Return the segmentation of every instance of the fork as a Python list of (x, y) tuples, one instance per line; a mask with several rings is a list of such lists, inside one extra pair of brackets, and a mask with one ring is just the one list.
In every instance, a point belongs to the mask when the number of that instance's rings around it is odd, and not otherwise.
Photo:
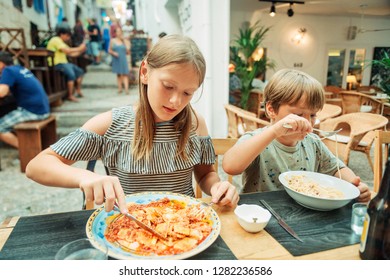
[(207, 203), (202, 201), (200, 204), (204, 207), (200, 209), (199, 210), (194, 216), (198, 216), (200, 214), (206, 209), (210, 207), (215, 203), (213, 202), (211, 202)]
[[(340, 129), (333, 131), (325, 131), (320, 129), (314, 128), (313, 127), (313, 131), (319, 132), (322, 137), (319, 138), (322, 139), (333, 136), (340, 132), (342, 129), (341, 127)], [(288, 129), (292, 129), (292, 126), (290, 124), (286, 123), (282, 125), (284, 126), (283, 127)], [(306, 134), (310, 137), (317, 140), (318, 139), (314, 137), (309, 134)]]

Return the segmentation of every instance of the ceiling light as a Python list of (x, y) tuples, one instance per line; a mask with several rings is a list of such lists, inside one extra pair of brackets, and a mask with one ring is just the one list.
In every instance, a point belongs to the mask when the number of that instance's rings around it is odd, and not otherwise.
[(290, 7), (287, 12), (288, 17), (292, 17), (294, 14), (294, 10), (293, 12), (292, 5), (294, 4), (290, 3)]
[(276, 12), (275, 11), (275, 7), (273, 2), (270, 10), (270, 16), (273, 17), (274, 17)]

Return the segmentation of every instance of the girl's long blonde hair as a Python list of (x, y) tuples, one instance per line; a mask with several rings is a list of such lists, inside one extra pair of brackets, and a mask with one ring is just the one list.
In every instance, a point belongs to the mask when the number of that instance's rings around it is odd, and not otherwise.
[[(152, 109), (147, 98), (147, 92), (148, 88), (147, 84), (141, 83), (141, 70), (142, 64), (146, 61), (150, 69), (157, 69), (172, 64), (181, 64), (188, 63), (192, 64), (197, 74), (199, 86), (203, 83), (205, 75), (206, 69), (205, 59), (194, 41), (188, 37), (180, 35), (167, 35), (159, 40), (144, 58), (141, 64), (139, 79), (139, 102), (135, 118), (135, 127), (132, 145), (132, 152), (136, 161), (144, 158), (148, 159), (152, 150), (156, 126)], [(180, 136), (177, 148), (177, 154), (184, 159), (186, 159), (185, 149), (192, 127), (197, 127), (198, 121), (190, 102), (174, 119), (176, 130), (180, 132)]]

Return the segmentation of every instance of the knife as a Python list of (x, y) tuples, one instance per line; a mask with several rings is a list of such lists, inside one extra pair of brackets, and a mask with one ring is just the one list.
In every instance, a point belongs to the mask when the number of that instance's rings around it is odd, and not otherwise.
[[(162, 236), (162, 235), (151, 228), (142, 222), (140, 221), (134, 216), (128, 213), (124, 214), (122, 214), (134, 221), (138, 225), (142, 228), (151, 233), (159, 238), (163, 240), (166, 240), (166, 237)], [(120, 212), (120, 210), (116, 203), (114, 205), (114, 210)]]
[(301, 242), (303, 242), (295, 232), (273, 209), (266, 201), (262, 200), (259, 201), (272, 213), (272, 214), (277, 220), (280, 225), (281, 226), (291, 235), (295, 238)]

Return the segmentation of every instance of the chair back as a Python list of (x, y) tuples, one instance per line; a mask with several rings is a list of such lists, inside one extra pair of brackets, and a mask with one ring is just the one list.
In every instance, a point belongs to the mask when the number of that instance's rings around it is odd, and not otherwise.
[(228, 123), (228, 138), (239, 138), (243, 132), (241, 128), (242, 124), (241, 126), (239, 119), (238, 118), (238, 113), (241, 112), (247, 112), (245, 113), (252, 115), (250, 116), (256, 117), (256, 114), (245, 110), (231, 104), (225, 104), (224, 107), (227, 115)]
[(372, 97), (365, 94), (359, 92), (347, 91), (341, 91), (339, 94), (342, 100), (342, 104), (343, 114), (358, 112), (375, 113), (380, 115), (382, 107), (382, 102), (381, 102)]
[(330, 104), (325, 103), (323, 108), (322, 109), (322, 110), (317, 113), (317, 120), (318, 118), (321, 122), (326, 120), (326, 119), (335, 117), (339, 116), (342, 112), (342, 108), (341, 107), (336, 105)]
[[(215, 158), (214, 168), (217, 173), (218, 173), (219, 169), (219, 164), (220, 160), (225, 153), (237, 142), (237, 139), (229, 138), (213, 138), (212, 141), (214, 148), (216, 159)], [(195, 196), (197, 198), (201, 198), (202, 196), (202, 191), (199, 185), (196, 182), (194, 190)], [(233, 178), (232, 174), (227, 176), (227, 180), (231, 183), (233, 182)]]
[(267, 126), (271, 123), (267, 121), (259, 118), (252, 115), (247, 112), (242, 111), (237, 113), (238, 120), (239, 122), (242, 126), (244, 132), (252, 131), (258, 128), (265, 127), (263, 126)]
[(390, 141), (390, 131), (385, 131), (377, 130), (375, 131), (374, 150), (374, 178), (373, 189), (376, 194), (379, 190), (383, 174), (384, 159), (385, 160), (387, 160), (389, 155)]
[(264, 96), (263, 92), (258, 89), (252, 89), (249, 96), (248, 103), (248, 107), (247, 111), (254, 113), (257, 117), (260, 117), (264, 115), (264, 110), (263, 106)]
[(370, 155), (370, 151), (374, 140), (374, 131), (378, 129), (384, 129), (388, 122), (387, 118), (381, 115), (377, 114), (357, 112), (343, 115), (334, 118), (328, 119), (322, 123), (320, 123), (320, 128), (323, 130), (335, 130), (342, 128), (343, 130), (336, 136), (330, 137), (323, 140), (324, 144), (331, 150), (333, 154), (338, 154), (343, 159), (345, 164), (348, 164), (350, 152), (351, 150), (365, 153), (372, 169), (374, 169)]
[(376, 86), (359, 86), (357, 89), (358, 92), (362, 92), (374, 90), (376, 92), (382, 92), (382, 89)]

